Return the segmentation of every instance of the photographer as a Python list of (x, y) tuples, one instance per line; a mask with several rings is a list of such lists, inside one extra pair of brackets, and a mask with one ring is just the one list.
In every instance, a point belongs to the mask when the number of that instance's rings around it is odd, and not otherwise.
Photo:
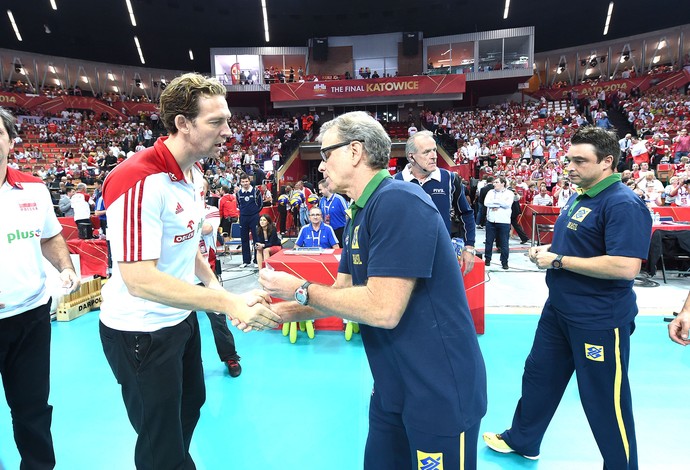
[(563, 208), (569, 199), (575, 192), (571, 186), (569, 181), (565, 179), (560, 179), (558, 185), (554, 188), (553, 195), (554, 199), (557, 199), (556, 207)]

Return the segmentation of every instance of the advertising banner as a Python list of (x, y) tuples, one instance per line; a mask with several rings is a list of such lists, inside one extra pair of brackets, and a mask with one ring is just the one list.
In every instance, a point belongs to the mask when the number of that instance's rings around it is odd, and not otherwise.
[(271, 102), (329, 100), (347, 98), (362, 98), (409, 95), (435, 95), (450, 94), (455, 95), (466, 92), (466, 76), (461, 74), (452, 75), (399, 77), (376, 79), (342, 80), (272, 84), (271, 89)]

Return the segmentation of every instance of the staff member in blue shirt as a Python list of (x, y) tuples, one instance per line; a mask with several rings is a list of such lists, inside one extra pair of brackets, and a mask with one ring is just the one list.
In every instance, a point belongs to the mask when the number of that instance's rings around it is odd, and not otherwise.
[(460, 238), (463, 242), (463, 248), (461, 256), (463, 275), (473, 270), (475, 253), (476, 226), (473, 211), (466, 197), (465, 188), (457, 174), (437, 167), (437, 146), (433, 134), (429, 131), (420, 131), (408, 138), (406, 145), (406, 153), (409, 162), (402, 171), (394, 176), (398, 179), (419, 184), (426, 193), (430, 196), (440, 213), (451, 237)]
[(351, 218), (345, 228), (344, 246), (336, 280), (333, 286), (311, 284), (288, 273), (262, 270), (259, 281), (271, 295), (295, 302), (281, 302), (272, 306), (286, 322), (335, 316), (360, 323), (362, 337), (374, 380), (374, 388), (370, 403), (369, 430), (363, 466), (368, 470), (393, 470), (427, 468), (476, 469), (477, 438), (480, 421), (486, 410), (486, 374), (455, 253), (445, 224), (433, 202), (420, 187), (391, 178), (387, 170), (391, 147), (390, 139), (381, 125), (365, 112), (350, 112), (324, 124), (320, 134), (322, 162), (319, 167), (333, 190), (352, 197)]
[(319, 206), (322, 212), (324, 222), (332, 227), (334, 231), (339, 243), (342, 244), (344, 227), (346, 223), (346, 212), (348, 204), (343, 197), (339, 194), (332, 193), (328, 187), (327, 181), (324, 179), (317, 184), (322, 197), (319, 201)]
[(318, 247), (328, 249), (332, 248), (336, 249), (340, 247), (333, 229), (328, 225), (323, 223), (321, 210), (314, 205), (309, 211), (310, 224), (303, 226), (300, 231), (295, 245), (299, 247)]
[(652, 221), (648, 210), (639, 197), (623, 184), (615, 170), (621, 153), (615, 134), (599, 127), (584, 127), (574, 134), (568, 154), (568, 176), (578, 187), (578, 194), (572, 196), (563, 208), (556, 222), (552, 244), (529, 248), (530, 259), (541, 269), (545, 269), (549, 294), (538, 324), (532, 349), (526, 361), (522, 383), (522, 394), (509, 429), (500, 434), (484, 433), (484, 440), (491, 449), (503, 453), (516, 452), (530, 459), (538, 458), (543, 437), (572, 375), (576, 373), (581, 402), (604, 461), (604, 468), (637, 470), (638, 463), (630, 387), (628, 377), (630, 337), (635, 328), (634, 320), (638, 311), (632, 283), (649, 251)]

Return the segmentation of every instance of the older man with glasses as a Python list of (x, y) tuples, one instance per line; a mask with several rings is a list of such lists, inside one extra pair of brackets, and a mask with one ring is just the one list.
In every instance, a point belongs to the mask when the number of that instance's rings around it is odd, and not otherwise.
[(343, 250), (336, 280), (331, 286), (310, 283), (284, 272), (262, 270), (259, 282), (272, 296), (295, 301), (275, 303), (271, 306), (286, 322), (334, 316), (359, 323), (374, 382), (369, 411), (369, 430), (363, 464), (365, 470), (390, 470), (418, 468), (476, 468), (477, 442), (480, 421), (486, 410), (486, 380), (484, 364), (465, 295), (462, 278), (446, 225), (427, 193), (420, 186), (393, 179), (387, 170), (391, 151), (391, 141), (380, 123), (364, 112), (344, 113), (323, 125), (319, 136), (324, 162), (318, 166), (330, 188), (351, 198), (350, 217), (344, 231)]

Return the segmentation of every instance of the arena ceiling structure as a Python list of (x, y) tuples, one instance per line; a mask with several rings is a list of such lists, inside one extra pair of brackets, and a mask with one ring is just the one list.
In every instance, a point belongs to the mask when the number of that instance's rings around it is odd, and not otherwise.
[(9, 0), (3, 3), (11, 13), (23, 41), (18, 40), (8, 14), (3, 10), (0, 22), (0, 47), (55, 56), (135, 66), (142, 66), (134, 37), (138, 39), (146, 67), (196, 71), (207, 73), (211, 70), (209, 52), (211, 47), (280, 46), (306, 46), (309, 38), (414, 31), (421, 31), (425, 38), (535, 25), (535, 53), (619, 38), (690, 23), (690, 9), (683, 0), (615, 0), (607, 36), (603, 32), (610, 0), (510, 0), (506, 20), (504, 16), (506, 0), (265, 0), (270, 41), (265, 40), (262, 0), (130, 0), (136, 27), (132, 24), (126, 0)]

